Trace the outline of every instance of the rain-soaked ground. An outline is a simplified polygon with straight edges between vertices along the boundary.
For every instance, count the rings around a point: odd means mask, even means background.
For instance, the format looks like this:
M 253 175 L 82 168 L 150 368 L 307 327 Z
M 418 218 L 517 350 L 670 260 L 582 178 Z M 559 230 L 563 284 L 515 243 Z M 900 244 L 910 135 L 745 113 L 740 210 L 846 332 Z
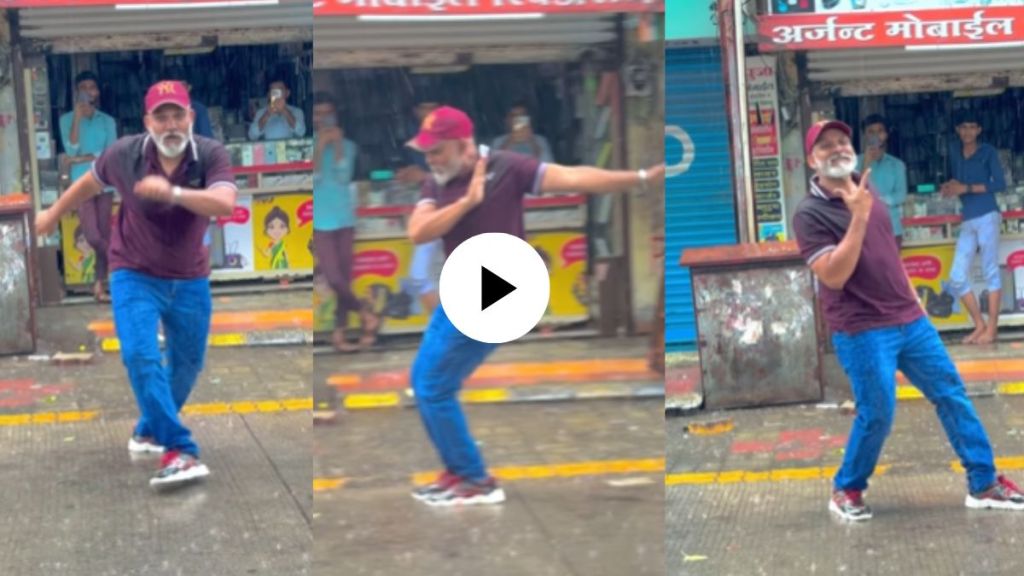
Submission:
M 343 414 L 335 424 L 315 429 L 314 573 L 318 575 L 450 576 L 611 576 L 664 574 L 663 405 L 661 399 L 644 401 L 597 401 L 468 407 L 470 423 L 493 471 L 504 476 L 508 501 L 501 506 L 435 510 L 411 499 L 412 475 L 437 470 L 438 463 L 414 409 L 364 410 Z
M 118 355 L 100 354 L 88 364 L 60 366 L 23 356 L 0 358 L 0 508 L 6 518 L 0 525 L 0 574 L 23 576 L 63 574 L 77 576 L 192 575 L 309 574 L 312 518 L 310 385 L 313 361 L 308 346 L 210 349 L 206 368 L 188 404 L 184 421 L 191 428 L 212 474 L 204 482 L 177 490 L 156 492 L 147 485 L 159 459 L 130 459 L 126 445 L 138 412 Z M 40 310 L 40 354 L 91 349 L 94 341 L 85 327 L 88 322 L 109 316 L 109 308 L 92 305 Z M 292 293 L 261 297 L 220 299 L 214 309 L 279 309 L 293 306 L 301 299 Z
M 666 541 L 668 575 L 709 575 L 720 576 L 820 574 L 879 575 L 1024 575 L 1024 557 L 1021 553 L 1024 512 L 971 511 L 964 506 L 965 478 L 953 468 L 954 455 L 930 404 L 923 400 L 900 401 L 894 429 L 881 458 L 883 473 L 874 478 L 866 497 L 876 516 L 866 523 L 852 525 L 833 519 L 827 509 L 832 475 L 841 458 L 852 417 L 832 408 L 809 406 L 730 411 L 667 420 Z M 1024 396 L 991 396 L 974 400 L 991 438 L 1002 470 L 1012 479 L 1024 482 Z

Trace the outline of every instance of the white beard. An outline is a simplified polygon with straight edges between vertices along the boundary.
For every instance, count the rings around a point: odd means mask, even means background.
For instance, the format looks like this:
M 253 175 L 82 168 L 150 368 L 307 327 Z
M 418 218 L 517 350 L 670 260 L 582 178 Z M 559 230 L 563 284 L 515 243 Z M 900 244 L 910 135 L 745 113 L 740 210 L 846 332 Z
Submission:
M 150 130 L 150 135 L 162 155 L 167 158 L 175 159 L 181 156 L 185 151 L 188 145 L 192 140 L 193 135 L 191 124 L 186 133 L 179 144 L 174 146 L 167 145 L 164 140 L 167 136 L 159 137 Z
M 462 160 L 456 158 L 452 163 L 452 164 L 446 167 L 443 171 L 431 170 L 432 177 L 441 188 L 458 175 L 459 175 L 463 168 Z
M 838 180 L 843 179 L 851 175 L 854 171 L 856 167 L 856 158 L 847 157 L 841 162 L 837 164 L 833 163 L 831 158 L 828 159 L 823 167 L 819 168 L 824 175 L 829 178 Z

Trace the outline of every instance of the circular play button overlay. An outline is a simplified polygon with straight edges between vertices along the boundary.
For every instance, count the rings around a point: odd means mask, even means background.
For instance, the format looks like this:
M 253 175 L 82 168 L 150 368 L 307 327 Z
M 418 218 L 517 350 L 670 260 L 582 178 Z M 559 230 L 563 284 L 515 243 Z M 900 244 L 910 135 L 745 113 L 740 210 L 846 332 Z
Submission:
M 531 331 L 542 318 L 547 308 L 550 294 L 550 281 L 548 271 L 541 257 L 533 247 L 522 239 L 503 233 L 487 233 L 475 236 L 460 244 L 446 260 L 440 277 L 440 298 L 444 311 L 455 327 L 466 336 L 481 342 L 499 344 L 516 340 Z

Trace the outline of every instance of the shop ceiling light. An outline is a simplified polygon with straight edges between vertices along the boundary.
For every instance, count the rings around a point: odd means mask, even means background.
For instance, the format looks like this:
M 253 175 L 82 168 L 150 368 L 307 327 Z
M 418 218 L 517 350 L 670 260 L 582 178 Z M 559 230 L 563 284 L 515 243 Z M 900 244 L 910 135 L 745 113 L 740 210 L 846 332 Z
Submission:
M 545 13 L 518 13 L 516 14 L 483 14 L 461 15 L 364 15 L 358 16 L 358 20 L 372 22 L 455 22 L 478 21 L 517 20 L 533 20 L 545 18 Z
M 115 4 L 115 10 L 161 10 L 184 9 L 225 8 L 237 7 L 260 6 L 278 5 L 281 0 L 224 0 L 220 1 L 202 2 L 194 1 L 190 2 L 168 3 L 128 4 Z

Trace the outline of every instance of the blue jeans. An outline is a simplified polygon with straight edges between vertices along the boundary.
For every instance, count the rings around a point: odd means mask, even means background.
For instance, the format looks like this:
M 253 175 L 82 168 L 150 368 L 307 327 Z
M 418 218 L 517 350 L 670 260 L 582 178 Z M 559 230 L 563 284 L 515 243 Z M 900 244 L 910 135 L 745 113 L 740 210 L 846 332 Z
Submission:
M 141 415 L 134 432 L 138 436 L 151 437 L 165 449 L 183 452 L 198 457 L 199 451 L 188 430 L 179 420 L 179 412 L 187 400 L 203 367 L 210 326 L 212 304 L 209 279 L 177 280 L 164 279 L 121 268 L 112 274 L 110 286 L 116 331 L 121 344 L 121 354 Z M 163 323 L 166 346 L 166 363 L 161 353 L 158 341 L 158 326 Z
M 458 393 L 464 382 L 497 346 L 493 344 L 482 343 L 466 336 L 457 330 L 439 305 L 435 311 L 426 331 L 411 372 L 411 379 L 418 409 L 427 432 L 447 471 L 468 480 L 477 481 L 487 478 L 486 466 L 473 438 L 458 398 Z
M 959 299 L 971 292 L 971 285 L 969 277 L 970 267 L 976 253 L 980 251 L 982 270 L 989 292 L 1001 290 L 1001 279 L 999 265 L 999 249 L 1001 216 L 999 212 L 992 212 L 983 216 L 965 221 L 961 225 L 960 235 L 957 241 L 954 258 L 950 274 L 950 290 L 953 296 Z
M 992 449 L 983 426 L 966 394 L 964 385 L 936 330 L 926 317 L 905 325 L 864 331 L 851 335 L 839 332 L 834 333 L 833 342 L 839 360 L 852 385 L 857 411 L 842 465 L 833 481 L 836 489 L 864 490 L 875 468 L 885 440 L 891 429 L 896 405 L 896 369 L 900 370 L 925 396 L 934 406 L 949 441 L 967 472 L 968 486 L 972 493 L 988 489 L 996 480 Z

